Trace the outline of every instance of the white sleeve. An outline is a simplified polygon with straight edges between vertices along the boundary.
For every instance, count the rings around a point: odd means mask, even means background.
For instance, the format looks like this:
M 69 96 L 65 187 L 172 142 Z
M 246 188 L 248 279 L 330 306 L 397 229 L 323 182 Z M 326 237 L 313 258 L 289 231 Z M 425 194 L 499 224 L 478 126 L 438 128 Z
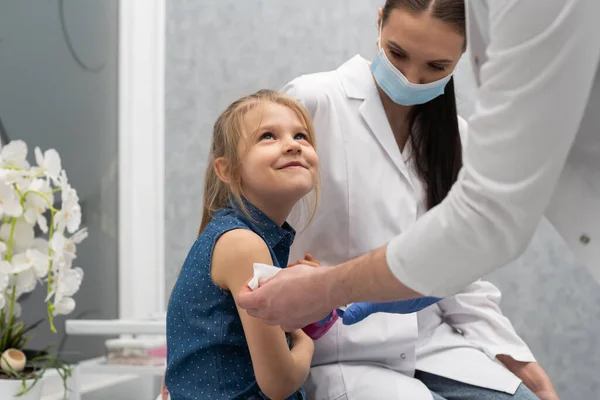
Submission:
M 468 141 L 468 124 L 466 120 L 460 116 L 457 116 L 459 131 L 461 142 L 463 155 L 466 150 L 466 146 Z
M 305 76 L 301 76 L 291 81 L 284 86 L 281 91 L 292 97 L 301 103 L 307 110 L 314 120 L 318 103 L 319 94 L 317 90 L 314 90 L 314 85 L 309 82 L 309 77 Z
M 413 227 L 391 241 L 387 249 L 387 261 L 391 271 L 404 284 L 422 294 L 443 297 L 456 293 L 470 283 L 515 259 L 526 248 L 548 204 L 576 135 L 588 99 L 600 52 L 600 25 L 597 20 L 600 10 L 600 0 L 515 0 L 502 2 L 490 1 L 490 44 L 487 49 L 488 60 L 481 68 L 481 83 L 474 114 L 469 121 L 468 144 L 464 156 L 464 164 L 456 184 L 442 203 L 419 219 Z
M 504 316 L 500 308 L 501 292 L 496 286 L 486 281 L 476 281 L 468 286 L 460 293 L 454 296 L 446 298 L 437 303 L 443 314 L 443 319 L 452 327 L 460 331 L 466 339 L 493 359 L 500 354 L 510 355 L 513 359 L 523 362 L 536 362 L 535 358 L 527 345 L 519 336 L 514 329 L 509 319 Z

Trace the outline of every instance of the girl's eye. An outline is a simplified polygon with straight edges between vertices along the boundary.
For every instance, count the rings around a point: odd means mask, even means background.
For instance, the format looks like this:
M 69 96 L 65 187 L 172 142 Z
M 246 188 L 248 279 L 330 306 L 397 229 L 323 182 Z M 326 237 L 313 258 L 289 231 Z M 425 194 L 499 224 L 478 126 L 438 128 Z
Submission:
M 274 135 L 273 134 L 269 132 L 266 132 L 262 134 L 260 138 L 262 140 L 269 140 L 274 139 Z
M 294 137 L 295 140 L 304 140 L 308 141 L 308 136 L 304 133 L 296 133 Z

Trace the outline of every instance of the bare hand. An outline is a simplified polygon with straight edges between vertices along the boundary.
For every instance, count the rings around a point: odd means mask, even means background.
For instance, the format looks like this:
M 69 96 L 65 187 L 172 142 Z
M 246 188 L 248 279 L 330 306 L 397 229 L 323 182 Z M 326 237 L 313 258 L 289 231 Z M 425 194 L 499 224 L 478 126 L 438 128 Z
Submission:
M 293 347 L 306 338 L 306 336 L 302 330 L 298 329 L 288 333 L 291 343 L 292 347 Z
M 293 262 L 288 264 L 287 268 L 302 264 L 303 265 L 307 265 L 311 266 L 316 267 L 320 266 L 320 262 L 313 259 L 312 255 L 308 253 L 305 256 L 304 260 L 297 260 Z
M 280 325 L 284 331 L 289 332 L 303 327 L 313 322 L 323 319 L 337 306 L 331 302 L 330 291 L 325 278 L 328 268 L 317 268 L 299 263 L 292 268 L 285 268 L 272 278 L 261 282 L 259 288 L 253 291 L 246 285 L 240 292 L 238 298 L 238 304 L 247 311 L 249 315 L 262 319 L 269 325 Z
M 560 400 L 557 394 L 554 390 L 540 390 L 542 391 L 535 392 L 536 396 L 541 400 Z
M 164 375 L 163 375 L 161 383 L 161 400 L 168 400 L 169 396 L 169 394 L 164 382 Z

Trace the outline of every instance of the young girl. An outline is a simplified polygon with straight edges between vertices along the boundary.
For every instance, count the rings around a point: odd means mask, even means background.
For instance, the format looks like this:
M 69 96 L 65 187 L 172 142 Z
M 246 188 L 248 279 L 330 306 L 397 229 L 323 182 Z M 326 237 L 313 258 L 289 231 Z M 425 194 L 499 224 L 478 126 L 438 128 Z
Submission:
M 202 222 L 199 234 L 186 259 L 171 295 L 167 315 L 167 335 L 168 351 L 165 383 L 173 400 L 202 399 L 305 399 L 304 392 L 300 388 L 308 376 L 314 348 L 312 340 L 301 330 L 286 334 L 281 328 L 267 325 L 236 306 L 236 295 L 252 276 L 254 262 L 270 264 L 281 268 L 286 266 L 295 231 L 285 222 L 294 205 L 303 197 L 317 187 L 318 160 L 314 147 L 313 128 L 309 113 L 297 102 L 284 94 L 263 90 L 238 100 L 228 107 L 215 123 L 209 163 L 206 174 Z

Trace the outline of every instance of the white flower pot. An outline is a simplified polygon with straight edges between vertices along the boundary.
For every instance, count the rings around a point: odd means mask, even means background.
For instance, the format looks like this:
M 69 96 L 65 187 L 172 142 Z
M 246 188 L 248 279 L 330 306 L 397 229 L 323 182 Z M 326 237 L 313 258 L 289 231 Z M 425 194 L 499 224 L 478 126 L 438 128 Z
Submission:
M 30 389 L 27 393 L 21 396 L 17 397 L 15 396 L 22 391 L 22 380 L 4 379 L 0 379 L 0 400 L 39 400 L 41 399 L 43 384 L 43 380 L 39 380 L 34 387 Z M 26 381 L 28 387 L 34 381 Z

